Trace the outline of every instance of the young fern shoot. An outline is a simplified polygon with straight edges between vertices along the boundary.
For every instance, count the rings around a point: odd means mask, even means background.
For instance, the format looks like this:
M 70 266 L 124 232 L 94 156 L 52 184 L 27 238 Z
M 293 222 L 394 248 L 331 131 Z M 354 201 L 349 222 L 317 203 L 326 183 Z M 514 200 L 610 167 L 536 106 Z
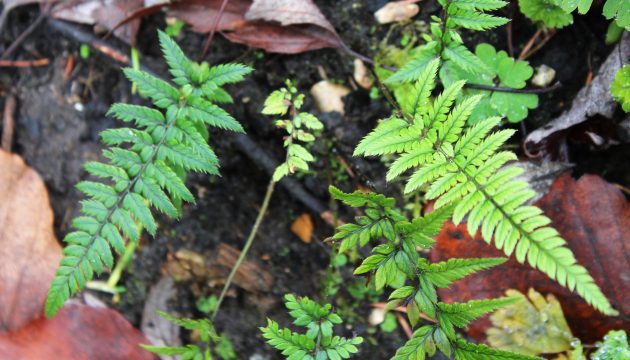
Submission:
M 294 324 L 308 329 L 305 334 L 296 333 L 287 328 L 280 328 L 279 324 L 268 318 L 268 326 L 260 328 L 267 343 L 280 350 L 287 360 L 334 360 L 347 359 L 358 351 L 356 346 L 363 342 L 362 337 L 345 338 L 333 335 L 333 326 L 342 323 L 342 319 L 333 312 L 330 303 L 322 306 L 306 297 L 298 298 L 288 293 L 285 297 L 285 305 L 289 311 L 289 315 L 295 319 Z
M 284 177 L 294 173 L 299 170 L 306 172 L 309 168 L 308 163 L 316 160 L 305 147 L 296 142 L 300 141 L 306 143 L 314 141 L 316 137 L 309 131 L 320 131 L 324 126 L 316 117 L 309 113 L 298 111 L 303 104 L 304 94 L 298 94 L 297 89 L 287 80 L 287 86 L 271 93 L 264 103 L 263 114 L 284 117 L 288 115 L 289 119 L 276 120 L 276 127 L 286 130 L 287 134 L 284 140 L 286 151 L 285 161 L 276 168 L 268 184 L 265 196 L 257 217 L 244 246 L 228 277 L 219 297 L 218 302 L 212 314 L 213 321 L 219 310 L 221 304 L 234 278 L 238 269 L 246 257 L 266 212 L 276 183 Z
M 551 221 L 539 208 L 526 204 L 535 195 L 526 182 L 514 179 L 524 170 L 517 166 L 503 167 L 508 162 L 516 159 L 515 153 L 499 150 L 515 131 L 509 129 L 492 132 L 502 119 L 498 117 L 489 117 L 468 128 L 465 124 L 480 101 L 480 95 L 465 97 L 461 95 L 465 81 L 455 81 L 444 88 L 443 92 L 432 100 L 431 95 L 436 85 L 436 75 L 444 69 L 446 59 L 472 72 L 485 67 L 479 58 L 463 46 L 456 30 L 457 25 L 474 31 L 499 25 L 505 22 L 482 12 L 486 9 L 496 9 L 505 5 L 503 1 L 473 2 L 466 0 L 439 0 L 444 9 L 444 19 L 436 19 L 432 26 L 434 36 L 419 57 L 386 81 L 413 82 L 412 92 L 394 116 L 382 122 L 359 143 L 354 155 L 375 156 L 390 154 L 396 156 L 386 176 L 389 182 L 412 170 L 412 174 L 406 182 L 405 192 L 424 189 L 426 199 L 436 199 L 435 207 L 453 206 L 453 221 L 460 224 L 466 216 L 469 234 L 475 234 L 480 227 L 485 242 L 492 242 L 508 256 L 515 254 L 518 261 L 527 263 L 578 294 L 599 311 L 611 315 L 617 313 L 584 267 L 578 264 L 573 254 L 557 231 L 549 225 Z
M 242 133 L 243 129 L 235 119 L 214 102 L 231 102 L 231 96 L 221 87 L 225 84 L 241 81 L 253 69 L 239 64 L 226 64 L 210 67 L 206 62 L 199 64 L 188 59 L 174 41 L 164 33 L 158 32 L 160 44 L 176 87 L 145 72 L 128 68 L 122 71 L 136 85 L 141 95 L 151 100 L 156 108 L 119 103 L 112 106 L 107 114 L 135 126 L 104 130 L 101 134 L 102 142 L 109 147 L 102 152 L 108 162 L 89 162 L 85 164 L 86 171 L 102 181 L 82 181 L 76 187 L 90 199 L 82 201 L 81 215 L 73 220 L 72 225 L 75 230 L 66 236 L 64 254 L 49 291 L 45 311 L 47 316 L 53 316 L 63 305 L 67 299 L 85 287 L 86 282 L 115 264 L 111 248 L 121 254 L 125 251 L 125 238 L 137 243 L 144 228 L 151 236 L 156 234 L 157 224 L 152 212 L 152 208 L 170 217 L 179 218 L 181 201 L 194 202 L 194 197 L 184 183 L 186 173 L 191 170 L 216 175 L 219 167 L 218 158 L 208 143 L 209 135 L 206 126 Z

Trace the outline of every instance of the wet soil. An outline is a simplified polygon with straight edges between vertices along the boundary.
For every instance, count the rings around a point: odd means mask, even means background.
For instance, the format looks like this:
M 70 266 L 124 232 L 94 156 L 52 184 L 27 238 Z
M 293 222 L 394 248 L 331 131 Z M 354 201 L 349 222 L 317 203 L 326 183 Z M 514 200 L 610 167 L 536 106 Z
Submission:
M 85 60 L 77 56 L 80 44 L 53 31 L 44 22 L 22 45 L 16 56 L 51 58 L 51 65 L 42 68 L 0 69 L 0 93 L 16 93 L 19 102 L 13 149 L 41 174 L 50 192 L 57 235 L 61 239 L 68 230 L 69 222 L 76 213 L 81 196 L 73 186 L 86 176 L 82 162 L 101 158 L 98 135 L 101 130 L 122 125 L 104 115 L 113 102 L 145 103 L 137 95 L 133 95 L 117 64 L 109 58 L 94 53 Z M 328 299 L 322 299 L 331 250 L 321 241 L 332 234 L 332 229 L 314 214 L 315 226 L 314 242 L 304 243 L 290 231 L 292 220 L 309 210 L 282 188 L 278 187 L 249 257 L 273 275 L 274 283 L 269 292 L 251 293 L 237 287 L 227 299 L 215 325 L 230 338 L 240 359 L 277 359 L 278 355 L 265 346 L 257 330 L 268 316 L 288 325 L 289 320 L 280 301 L 284 293 L 291 292 L 345 305 L 344 311 L 354 314 L 348 327 L 340 330 L 348 335 L 354 332 L 370 339 L 363 347 L 361 359 L 384 359 L 405 341 L 403 331 L 369 333 L 366 320 L 370 310 L 368 302 L 356 302 L 345 289 Z M 160 278 L 162 269 L 169 256 L 182 248 L 210 256 L 222 242 L 240 249 L 256 216 L 269 178 L 267 174 L 233 146 L 232 137 L 212 132 L 212 143 L 221 159 L 222 177 L 190 176 L 187 182 L 199 201 L 194 205 L 185 206 L 181 221 L 161 219 L 159 234 L 154 238 L 145 238 L 121 284 L 127 289 L 118 303 L 110 305 L 120 311 L 134 324 L 139 326 L 148 291 Z M 280 133 L 273 129 L 270 119 L 259 114 L 265 95 L 282 85 L 286 78 L 294 79 L 302 92 L 321 79 L 318 67 L 323 68 L 329 78 L 345 82 L 352 77 L 352 58 L 334 50 L 324 50 L 291 56 L 268 54 L 229 42 L 219 36 L 215 39 L 208 59 L 211 64 L 235 60 L 251 64 L 257 69 L 245 82 L 229 89 L 236 102 L 226 108 L 246 127 L 248 135 L 277 160 L 281 159 Z M 319 159 L 310 174 L 299 179 L 303 186 L 324 204 L 328 204 L 327 187 L 330 182 L 349 190 L 360 183 L 397 195 L 397 187 L 384 184 L 382 163 L 351 158 L 352 149 L 358 141 L 389 109 L 384 99 L 372 99 L 366 90 L 358 89 L 346 96 L 346 114 L 317 114 L 326 124 L 326 140 L 317 144 L 315 150 Z M 590 70 L 594 72 L 612 48 L 602 45 L 607 23 L 594 10 L 592 15 L 577 17 L 575 25 L 558 32 L 546 46 L 529 60 L 533 66 L 547 64 L 558 71 L 557 77 L 564 85 L 562 89 L 541 96 L 539 109 L 532 110 L 524 125 L 525 132 L 544 124 L 564 110 L 584 83 Z M 371 14 L 387 1 L 381 0 L 357 1 L 323 1 L 316 1 L 350 48 L 372 57 L 387 28 L 375 25 Z M 630 188 L 627 145 L 616 145 L 600 151 L 587 144 L 568 141 L 570 161 L 577 164 L 576 173 L 598 173 L 608 180 Z M 194 305 L 200 295 L 218 294 L 221 287 L 194 280 L 177 284 L 177 295 L 169 302 L 170 310 L 186 316 L 203 316 Z M 158 50 L 155 29 L 164 27 L 163 16 L 153 15 L 144 19 L 138 39 L 142 62 L 163 75 L 167 74 Z M 38 7 L 28 6 L 13 11 L 0 37 L 1 52 L 37 17 Z M 515 14 L 512 27 L 514 47 L 519 50 L 537 29 L 519 15 L 513 3 L 506 12 Z M 505 28 L 483 34 L 465 34 L 470 46 L 484 40 L 505 49 L 507 40 Z M 187 53 L 196 56 L 203 46 L 204 36 L 186 31 L 178 41 Z M 435 2 L 428 0 L 423 3 L 420 18 L 425 20 L 439 10 Z M 350 178 L 338 164 L 339 157 L 348 163 L 357 177 Z M 68 77 L 65 69 L 69 54 L 77 61 Z M 341 272 L 342 282 L 349 283 L 353 279 L 349 268 Z M 304 109 L 315 111 L 308 99 Z

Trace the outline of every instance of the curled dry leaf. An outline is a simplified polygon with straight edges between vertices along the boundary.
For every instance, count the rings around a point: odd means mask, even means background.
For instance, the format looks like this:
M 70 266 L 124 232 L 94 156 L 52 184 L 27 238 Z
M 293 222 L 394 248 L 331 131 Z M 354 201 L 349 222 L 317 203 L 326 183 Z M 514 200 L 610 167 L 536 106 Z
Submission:
M 48 195 L 43 182 L 38 174 L 24 163 L 20 157 L 0 150 L 0 332 L 17 330 L 34 318 L 39 317 L 42 312 L 49 285 L 53 278 L 55 270 L 61 258 L 61 248 L 57 241 L 53 232 L 53 213 L 50 207 Z
M 220 19 L 217 29 L 230 41 L 243 44 L 271 52 L 292 54 L 324 48 L 345 47 L 335 30 L 312 0 L 233 0 L 228 2 Z M 205 33 L 211 31 L 213 27 L 223 0 L 191 0 L 174 4 L 169 12 L 169 16 L 174 16 L 191 25 L 194 31 Z
M 211 31 L 220 8 L 224 0 L 187 0 L 173 3 L 167 15 L 180 19 L 189 25 L 194 32 L 207 33 Z M 251 0 L 232 0 L 227 3 L 217 26 L 217 31 L 233 30 L 241 23 L 245 21 L 245 15 L 251 4 Z
M 71 6 L 64 2 L 60 2 L 53 10 L 53 17 L 74 22 L 93 25 L 94 24 L 108 30 L 112 29 L 116 25 L 123 20 L 145 6 L 144 0 L 83 0 L 76 2 Z M 134 45 L 136 40 L 136 36 L 140 26 L 140 19 L 138 18 L 130 21 L 122 26 L 118 27 L 114 32 L 116 36 L 130 45 Z
M 567 241 L 578 262 L 587 268 L 613 305 L 622 315 L 618 317 L 607 317 L 596 311 L 577 296 L 539 272 L 526 265 L 519 264 L 513 259 L 496 268 L 488 270 L 454 284 L 449 289 L 440 289 L 440 295 L 445 302 L 462 301 L 479 298 L 492 298 L 502 296 L 504 291 L 511 288 L 524 292 L 531 286 L 543 294 L 554 294 L 559 300 L 573 333 L 584 342 L 591 343 L 601 339 L 610 329 L 624 329 L 630 332 L 630 304 L 627 300 L 630 296 L 630 243 L 627 238 L 630 233 L 630 205 L 618 189 L 596 175 L 586 175 L 577 180 L 566 174 L 556 179 L 546 196 L 536 203 L 552 220 L 552 224 Z M 455 225 L 449 221 L 438 236 L 436 246 L 431 255 L 433 262 L 454 257 L 493 257 L 502 256 L 503 252 L 487 245 L 477 233 L 473 240 L 467 232 L 465 224 Z M 483 333 L 488 324 L 487 319 L 472 324 L 468 333 L 478 339 L 483 338 Z
M 313 85 L 310 91 L 317 107 L 320 112 L 331 112 L 335 111 L 344 114 L 344 103 L 342 98 L 350 93 L 350 89 L 342 85 L 333 83 L 327 80 L 323 80 Z
M 296 218 L 293 222 L 291 226 L 291 231 L 300 238 L 303 242 L 308 244 L 312 242 L 312 236 L 314 228 L 313 222 L 311 217 L 309 213 L 304 213 Z
M 592 82 L 581 89 L 574 99 L 569 109 L 546 125 L 532 132 L 526 137 L 524 145 L 529 154 L 540 156 L 553 151 L 544 148 L 549 139 L 555 134 L 582 123 L 596 115 L 611 119 L 618 105 L 610 93 L 610 86 L 617 72 L 630 58 L 630 33 L 625 32 L 621 40 L 602 64 Z
M 142 333 L 136 329 L 116 311 L 106 308 L 96 308 L 74 303 L 69 303 L 64 306 L 56 316 L 50 319 L 40 318 L 14 332 L 0 334 L 0 353 L 3 359 L 37 360 L 41 359 L 72 360 L 86 359 L 97 360 L 156 360 L 155 356 L 137 345 L 148 342 Z
M 410 0 L 404 0 L 400 1 L 393 1 L 388 3 L 380 9 L 374 13 L 377 22 L 381 24 L 385 24 L 395 22 L 399 22 L 407 20 L 413 17 L 419 13 L 419 6 L 414 3 L 418 1 L 416 0 L 408 1 Z

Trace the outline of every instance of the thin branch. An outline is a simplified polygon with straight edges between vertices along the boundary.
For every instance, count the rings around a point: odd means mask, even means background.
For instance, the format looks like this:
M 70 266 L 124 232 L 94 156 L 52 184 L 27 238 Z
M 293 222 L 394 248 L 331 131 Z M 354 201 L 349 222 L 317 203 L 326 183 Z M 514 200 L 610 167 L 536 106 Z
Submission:
M 471 89 L 486 90 L 491 91 L 512 93 L 529 94 L 541 94 L 551 92 L 556 90 L 562 87 L 562 84 L 558 81 L 551 86 L 546 88 L 534 89 L 516 89 L 508 87 L 501 87 L 485 85 L 471 83 L 467 83 L 463 86 Z
M 206 55 L 211 45 L 215 34 L 226 6 L 229 0 L 223 0 L 222 4 L 216 17 L 211 31 L 204 46 L 202 53 L 199 59 L 201 61 Z

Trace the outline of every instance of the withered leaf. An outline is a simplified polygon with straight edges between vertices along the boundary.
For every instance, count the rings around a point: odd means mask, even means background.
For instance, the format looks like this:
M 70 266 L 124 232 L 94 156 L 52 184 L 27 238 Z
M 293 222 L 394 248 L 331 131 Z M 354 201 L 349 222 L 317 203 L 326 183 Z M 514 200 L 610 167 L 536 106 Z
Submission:
M 157 359 L 154 355 L 141 348 L 138 344 L 148 342 L 144 335 L 136 329 L 116 311 L 106 308 L 97 308 L 74 303 L 67 303 L 54 318 L 48 319 L 42 317 L 34 321 L 14 332 L 0 334 L 0 353 L 3 359 L 30 360 L 49 359 L 53 358 L 57 360 L 77 360 L 81 359 L 100 360 L 152 360 Z
M 0 150 L 0 332 L 16 330 L 41 314 L 49 286 L 61 257 L 61 248 L 56 239 L 53 230 L 53 213 L 50 207 L 48 195 L 43 182 L 38 174 L 24 163 L 20 157 Z

